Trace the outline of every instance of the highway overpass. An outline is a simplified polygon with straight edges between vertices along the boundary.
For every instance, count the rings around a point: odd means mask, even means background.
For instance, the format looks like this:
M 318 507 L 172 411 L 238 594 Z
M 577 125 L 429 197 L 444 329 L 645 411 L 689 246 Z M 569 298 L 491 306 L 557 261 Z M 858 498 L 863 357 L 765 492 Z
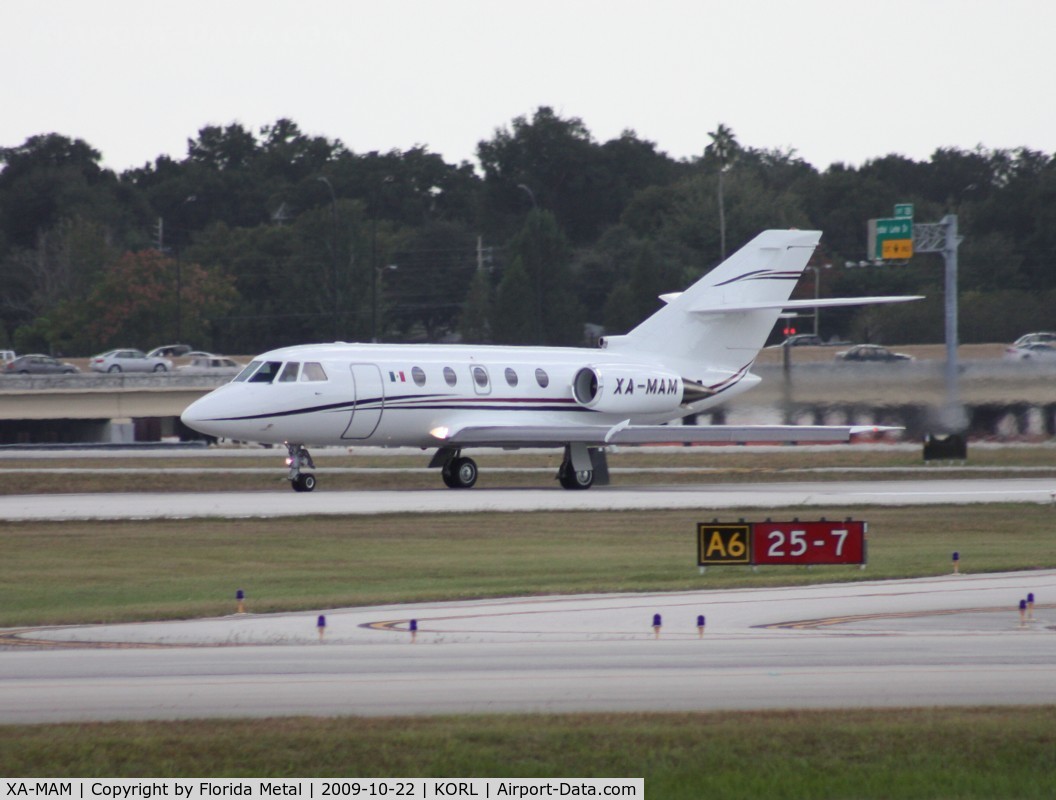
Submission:
M 170 437 L 188 438 L 194 435 L 179 423 L 179 416 L 189 404 L 231 378 L 167 373 L 143 375 L 98 375 L 89 373 L 63 376 L 0 376 L 0 444 L 158 441 Z
M 141 375 L 81 374 L 65 376 L 0 376 L 0 444 L 156 441 L 173 438 L 199 438 L 179 423 L 179 414 L 192 402 L 230 378 L 172 373 Z M 903 425 L 908 438 L 915 439 L 935 429 L 935 411 L 945 403 L 944 364 L 940 359 L 889 364 L 797 363 L 786 372 L 779 364 L 761 364 L 755 370 L 764 379 L 758 387 L 734 399 L 717 413 L 704 415 L 700 422 L 828 424 L 880 424 Z M 1056 365 L 992 360 L 963 361 L 960 373 L 960 399 L 966 407 L 974 435 L 1056 437 Z

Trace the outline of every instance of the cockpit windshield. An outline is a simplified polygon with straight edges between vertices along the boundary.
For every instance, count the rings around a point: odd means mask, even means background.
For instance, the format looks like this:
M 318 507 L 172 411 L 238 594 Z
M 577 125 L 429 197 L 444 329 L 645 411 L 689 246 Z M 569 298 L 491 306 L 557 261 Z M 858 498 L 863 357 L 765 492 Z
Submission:
M 274 361 L 268 361 L 261 364 L 259 369 L 247 380 L 251 383 L 272 383 L 282 366 L 282 362 Z
M 299 380 L 316 382 L 328 380 L 325 370 L 319 362 L 307 362 L 303 364 L 303 370 L 300 362 L 285 362 L 256 360 L 251 362 L 234 378 L 232 382 L 266 383 L 281 382 L 295 382 Z
M 244 382 L 258 369 L 262 362 L 260 361 L 251 361 L 233 380 L 232 382 Z

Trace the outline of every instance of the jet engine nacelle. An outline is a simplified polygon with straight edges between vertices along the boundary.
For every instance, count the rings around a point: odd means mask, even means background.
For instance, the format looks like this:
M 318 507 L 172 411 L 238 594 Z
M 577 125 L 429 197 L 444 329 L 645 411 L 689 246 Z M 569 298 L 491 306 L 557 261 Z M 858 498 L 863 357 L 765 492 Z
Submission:
M 572 386 L 574 399 L 582 406 L 601 412 L 619 414 L 642 414 L 670 412 L 677 409 L 683 401 L 683 380 L 678 374 L 645 366 L 621 365 L 584 366 L 575 375 Z

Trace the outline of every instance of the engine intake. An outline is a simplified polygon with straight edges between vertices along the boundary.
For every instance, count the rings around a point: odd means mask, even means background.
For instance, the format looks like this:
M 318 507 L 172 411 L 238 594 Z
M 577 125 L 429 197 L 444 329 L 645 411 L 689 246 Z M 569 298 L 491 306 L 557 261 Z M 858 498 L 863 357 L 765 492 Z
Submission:
M 582 406 L 601 412 L 619 414 L 644 414 L 669 412 L 677 409 L 683 402 L 684 386 L 683 378 L 674 373 L 644 366 L 624 365 L 593 366 L 582 367 L 574 377 L 572 385 L 573 398 Z

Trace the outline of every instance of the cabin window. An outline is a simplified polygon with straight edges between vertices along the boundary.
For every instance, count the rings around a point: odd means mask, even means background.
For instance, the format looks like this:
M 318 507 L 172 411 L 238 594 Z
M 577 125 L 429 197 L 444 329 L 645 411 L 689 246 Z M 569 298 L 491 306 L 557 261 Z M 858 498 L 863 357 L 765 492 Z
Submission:
M 549 377 L 545 370 L 539 368 L 535 370 L 535 375 L 538 385 L 542 388 L 547 388 L 549 383 Z
M 322 366 L 319 362 L 305 362 L 302 369 L 300 378 L 301 382 L 310 381 L 318 382 L 327 380 L 327 376 Z
M 296 382 L 299 372 L 300 366 L 300 362 L 288 362 L 285 365 L 278 378 L 278 382 L 282 383 L 289 382 Z
M 445 380 L 449 386 L 455 386 L 457 382 L 457 376 L 454 370 L 450 367 L 444 367 L 443 373 Z
M 425 385 L 426 377 L 424 370 L 420 367 L 416 366 L 411 369 L 412 378 L 415 384 L 420 387 Z
M 475 382 L 480 389 L 486 389 L 489 384 L 489 377 L 485 368 L 480 366 L 474 366 L 471 371 Z
M 259 368 L 262 362 L 258 361 L 251 361 L 233 380 L 233 382 L 244 382 Z
M 507 367 L 505 370 L 505 377 L 507 382 L 510 387 L 516 387 L 518 384 L 518 376 L 515 370 L 511 368 Z
M 282 366 L 282 362 L 274 361 L 269 361 L 262 364 L 249 380 L 252 383 L 272 383 Z

